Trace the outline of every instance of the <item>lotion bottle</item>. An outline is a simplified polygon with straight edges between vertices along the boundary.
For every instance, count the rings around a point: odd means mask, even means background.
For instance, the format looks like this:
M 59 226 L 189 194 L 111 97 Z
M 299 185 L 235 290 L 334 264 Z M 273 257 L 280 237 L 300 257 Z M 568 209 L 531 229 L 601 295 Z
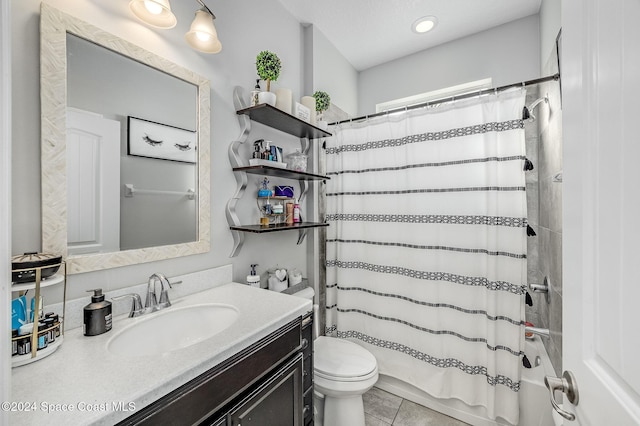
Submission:
M 299 201 L 296 198 L 296 200 L 293 207 L 293 221 L 294 223 L 298 223 L 301 222 L 300 211 Z
M 110 331 L 112 327 L 112 305 L 110 301 L 105 301 L 105 297 L 102 293 L 102 289 L 95 289 L 87 291 L 95 293 L 91 298 L 91 303 L 84 307 L 84 336 L 90 336 L 99 335 Z
M 255 269 L 258 264 L 251 264 L 251 270 L 250 275 L 247 276 L 247 284 L 253 287 L 257 287 L 259 288 L 261 287 L 260 282 L 260 276 L 256 274 L 256 269 Z

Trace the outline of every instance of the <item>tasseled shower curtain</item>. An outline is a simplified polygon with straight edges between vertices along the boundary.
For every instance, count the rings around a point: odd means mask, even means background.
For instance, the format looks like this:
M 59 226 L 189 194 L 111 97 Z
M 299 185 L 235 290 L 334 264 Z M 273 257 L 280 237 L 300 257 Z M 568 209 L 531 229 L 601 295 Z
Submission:
M 341 124 L 334 127 L 334 137 L 327 140 L 327 220 L 327 334 L 356 341 L 371 351 L 378 361 L 380 373 L 398 378 L 439 398 L 457 398 L 471 405 L 484 405 L 490 418 L 502 417 L 515 425 L 518 421 L 518 396 L 523 335 L 527 227 L 524 167 L 525 155 L 524 123 L 521 116 L 527 92 L 522 88 L 383 117 L 356 124 Z

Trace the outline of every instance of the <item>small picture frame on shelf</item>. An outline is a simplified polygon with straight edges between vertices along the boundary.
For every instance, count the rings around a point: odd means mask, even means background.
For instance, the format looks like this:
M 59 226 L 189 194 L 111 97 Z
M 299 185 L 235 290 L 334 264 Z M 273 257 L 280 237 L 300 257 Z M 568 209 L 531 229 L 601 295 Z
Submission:
M 306 122 L 307 123 L 311 122 L 310 121 L 310 109 L 307 107 L 298 102 L 296 102 L 294 108 L 294 116 L 301 120 Z

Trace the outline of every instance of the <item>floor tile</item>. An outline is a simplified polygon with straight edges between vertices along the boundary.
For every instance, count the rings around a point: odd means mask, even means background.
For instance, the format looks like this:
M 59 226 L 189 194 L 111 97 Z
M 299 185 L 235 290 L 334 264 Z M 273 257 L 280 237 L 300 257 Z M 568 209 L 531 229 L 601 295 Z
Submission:
M 392 426 L 462 426 L 467 424 L 458 420 L 409 401 L 403 400 Z
M 391 426 L 391 424 L 377 418 L 365 413 L 365 426 Z
M 402 398 L 375 387 L 363 395 L 364 411 L 371 416 L 384 421 L 388 424 L 392 424 L 402 402 Z

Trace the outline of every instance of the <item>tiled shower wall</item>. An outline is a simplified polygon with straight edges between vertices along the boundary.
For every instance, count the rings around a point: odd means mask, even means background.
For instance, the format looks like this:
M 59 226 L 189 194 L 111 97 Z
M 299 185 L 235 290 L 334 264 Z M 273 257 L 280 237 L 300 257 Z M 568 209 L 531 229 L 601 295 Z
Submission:
M 541 97 L 548 96 L 550 102 L 541 104 L 535 108 L 536 121 L 526 124 L 527 144 L 527 157 L 534 163 L 535 169 L 527 173 L 527 198 L 529 223 L 538 235 L 528 238 L 528 283 L 543 283 L 545 276 L 549 282 L 549 304 L 543 294 L 530 291 L 533 301 L 533 307 L 527 307 L 526 314 L 527 320 L 542 328 L 548 328 L 551 333 L 550 338 L 542 338 L 556 373 L 559 377 L 562 372 L 562 184 L 558 176 L 562 171 L 562 120 L 560 84 L 555 81 L 540 84 L 536 90 L 530 90 L 527 97 L 527 105 Z M 547 62 L 544 75 L 550 75 L 558 72 L 557 54 L 554 50 Z

